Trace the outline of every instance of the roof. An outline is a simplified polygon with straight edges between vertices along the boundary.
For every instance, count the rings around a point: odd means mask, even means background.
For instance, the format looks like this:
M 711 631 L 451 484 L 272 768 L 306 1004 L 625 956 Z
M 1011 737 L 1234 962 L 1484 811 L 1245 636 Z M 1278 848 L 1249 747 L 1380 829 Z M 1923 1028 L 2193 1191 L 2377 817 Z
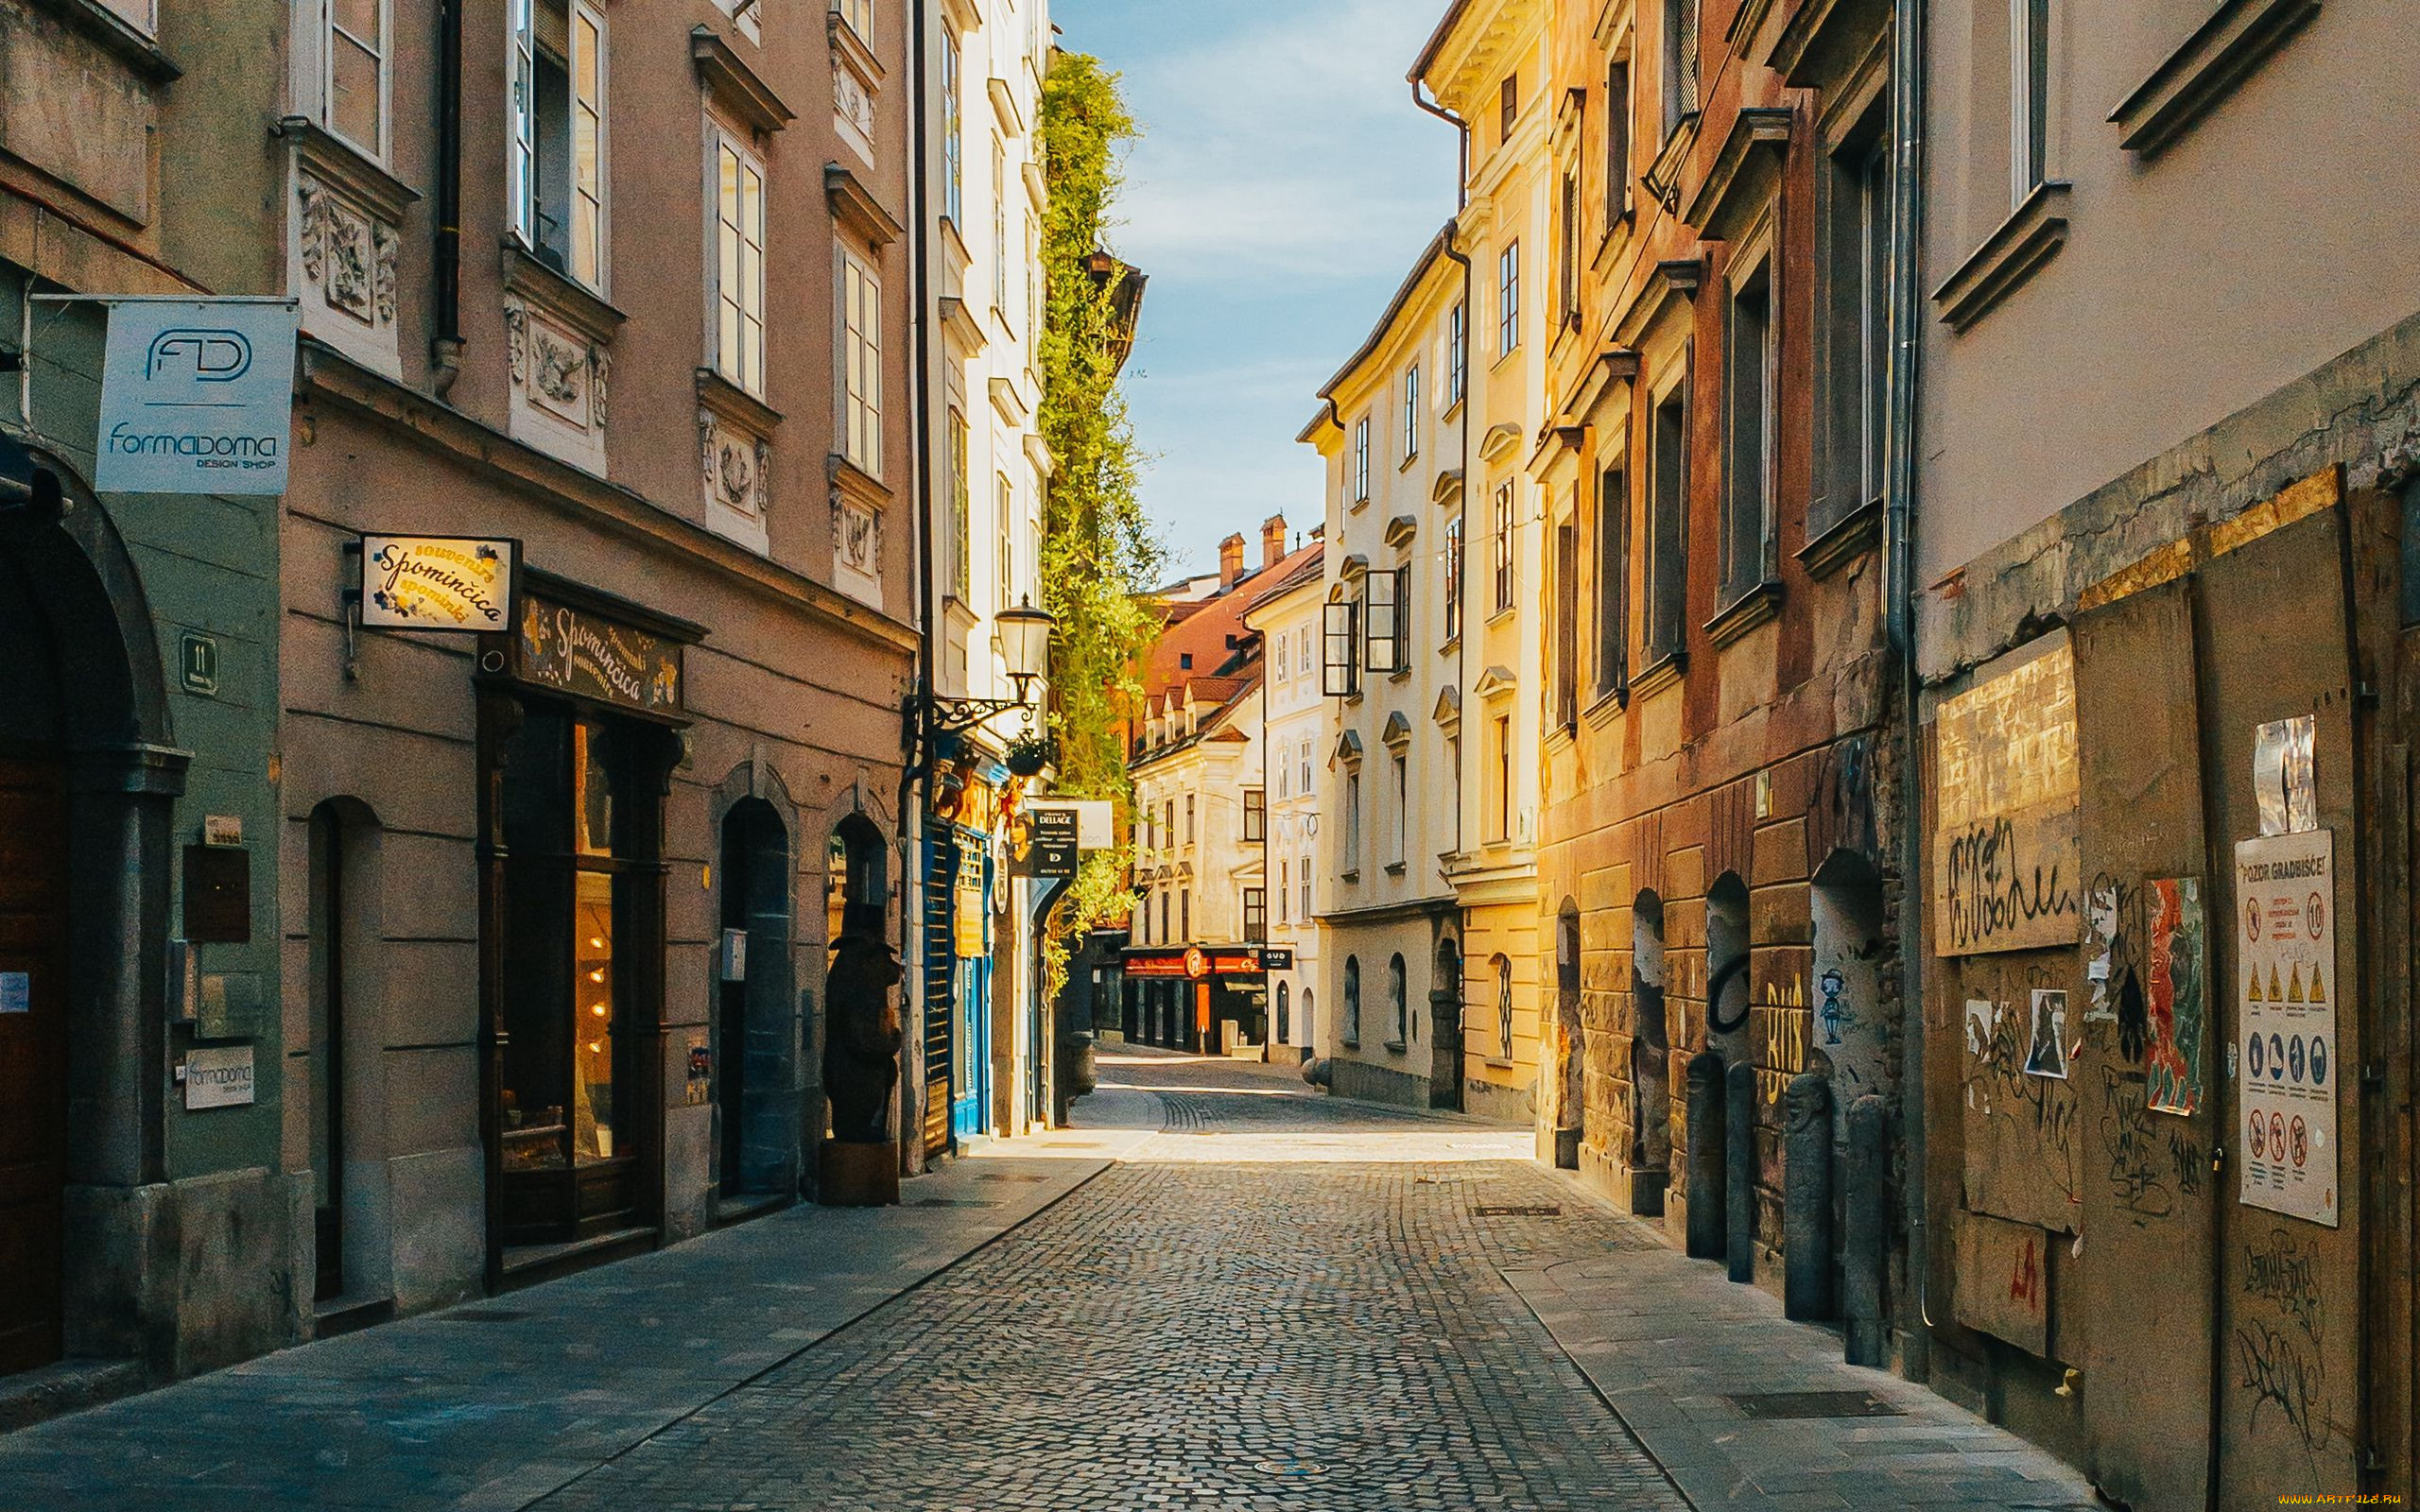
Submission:
M 1256 650 L 1247 643 L 1253 634 L 1243 622 L 1244 611 L 1262 591 L 1280 583 L 1320 554 L 1322 543 L 1316 541 L 1239 579 L 1231 588 L 1169 613 L 1159 637 L 1141 666 L 1139 680 L 1146 702 L 1155 702 L 1167 689 L 1205 678 L 1240 675 L 1257 660 Z M 1194 659 L 1190 668 L 1183 663 L 1187 653 Z
M 1406 76 L 1407 79 L 1416 84 L 1425 77 L 1446 42 L 1469 9 L 1470 0 L 1453 0 L 1424 44 L 1421 51 Z
M 1244 608 L 1246 616 L 1283 594 L 1305 585 L 1318 583 L 1323 579 L 1323 541 L 1316 541 L 1304 551 L 1295 555 L 1305 558 L 1300 564 L 1272 585 L 1253 595 Z
M 1437 262 L 1454 253 L 1458 220 L 1448 219 L 1420 252 L 1379 318 L 1358 348 L 1318 391 L 1318 397 L 1326 404 L 1296 439 L 1307 442 L 1325 418 L 1336 413 L 1331 395 L 1377 350 Z
M 1235 727 L 1236 712 L 1262 688 L 1262 680 L 1255 662 L 1253 671 L 1248 676 L 1196 678 L 1188 685 L 1200 703 L 1217 699 L 1214 709 L 1199 717 L 1195 730 L 1184 737 L 1132 752 L 1129 769 L 1140 769 L 1207 742 L 1249 741 L 1250 735 Z

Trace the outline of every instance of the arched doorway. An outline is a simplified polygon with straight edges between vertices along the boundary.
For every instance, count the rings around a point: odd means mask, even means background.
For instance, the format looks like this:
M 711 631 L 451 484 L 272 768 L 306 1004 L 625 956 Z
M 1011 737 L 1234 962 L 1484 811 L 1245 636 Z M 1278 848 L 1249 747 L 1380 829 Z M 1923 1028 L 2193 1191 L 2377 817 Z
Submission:
M 1670 1052 L 1666 1006 L 1665 916 L 1661 898 L 1651 890 L 1641 892 L 1634 903 L 1631 1069 L 1634 1092 L 1630 1160 L 1633 1211 L 1644 1215 L 1661 1215 L 1668 1183 L 1671 1137 Z
M 67 768 L 51 722 L 39 725 L 20 713 L 0 713 L 0 1374 L 56 1361 L 63 1349 L 61 1295 L 68 1094 Z M 29 627 L 9 607 L 28 602 L 0 560 L 0 654 L 10 655 L 10 664 L 47 670 L 47 658 L 27 663 L 13 656 Z M 56 683 L 34 698 L 36 716 L 56 712 Z
M 1554 1044 L 1556 1082 L 1556 1164 L 1564 1169 L 1579 1169 L 1581 1149 L 1585 1142 L 1585 1033 L 1582 1016 L 1582 978 L 1580 914 L 1576 902 L 1566 897 L 1558 910 L 1554 938 L 1556 984 Z
M 1463 1106 L 1463 998 L 1462 967 L 1458 942 L 1451 935 L 1441 937 L 1436 946 L 1432 983 L 1429 994 L 1432 1022 L 1429 1105 L 1433 1108 L 1460 1111 Z
M 717 1007 L 712 1056 L 717 1130 L 717 1193 L 718 1199 L 793 1194 L 799 1166 L 796 1107 L 798 1032 L 791 993 L 791 853 L 787 831 L 772 803 L 752 795 L 735 803 L 723 816 L 719 838 L 721 944 L 717 964 Z

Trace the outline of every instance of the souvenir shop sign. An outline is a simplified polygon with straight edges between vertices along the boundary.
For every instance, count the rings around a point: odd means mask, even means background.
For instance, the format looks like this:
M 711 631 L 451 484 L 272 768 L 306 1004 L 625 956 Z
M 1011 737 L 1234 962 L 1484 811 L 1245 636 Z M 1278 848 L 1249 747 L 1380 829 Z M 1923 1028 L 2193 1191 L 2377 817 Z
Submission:
M 2345 988 L 2337 970 L 2331 830 L 2244 839 L 2236 845 L 2236 927 L 2238 932 L 2241 1115 L 2240 1202 L 2331 1227 L 2340 1223 L 2337 1135 L 2338 1084 L 2342 1072 L 2336 1009 Z
M 523 679 L 570 694 L 652 713 L 679 712 L 683 705 L 683 646 L 678 642 L 580 610 L 533 593 L 525 594 L 517 632 L 518 672 Z
M 510 539 L 470 539 L 370 535 L 361 541 L 360 624 L 370 628 L 501 633 L 512 624 L 512 595 L 518 543 Z
M 2073 944 L 2083 926 L 2079 838 L 2079 778 L 2073 648 L 2063 637 L 2049 650 L 1943 703 L 1936 713 L 1936 826 L 1932 838 L 1936 954 L 1954 956 Z

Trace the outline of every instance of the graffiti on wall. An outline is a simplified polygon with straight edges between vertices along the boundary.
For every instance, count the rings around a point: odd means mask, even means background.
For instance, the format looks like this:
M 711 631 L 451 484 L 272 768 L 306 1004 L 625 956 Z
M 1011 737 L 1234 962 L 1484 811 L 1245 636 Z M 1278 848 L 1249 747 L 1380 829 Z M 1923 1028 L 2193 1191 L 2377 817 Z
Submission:
M 2078 831 L 2079 784 L 2073 650 L 2063 638 L 2049 650 L 1943 703 L 1936 713 L 1934 876 L 1936 954 L 1952 956 L 2070 944 L 2078 938 L 2083 909 Z

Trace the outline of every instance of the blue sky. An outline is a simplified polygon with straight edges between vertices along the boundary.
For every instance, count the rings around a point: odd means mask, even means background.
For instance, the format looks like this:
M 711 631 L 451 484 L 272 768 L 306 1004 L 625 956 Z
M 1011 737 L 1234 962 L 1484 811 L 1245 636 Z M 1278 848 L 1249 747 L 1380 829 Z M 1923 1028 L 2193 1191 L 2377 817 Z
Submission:
M 1153 456 L 1142 490 L 1177 570 L 1214 570 L 1218 539 L 1238 529 L 1256 544 L 1258 523 L 1275 511 L 1305 532 L 1322 515 L 1317 455 L 1292 439 L 1314 410 L 1317 389 L 1356 348 L 1415 256 L 1454 209 L 1455 132 L 1415 108 L 1403 77 L 1445 5 L 1439 0 L 1056 0 L 1050 12 L 1066 48 L 1094 54 L 1123 76 L 1125 94 L 1145 132 L 1131 152 L 1112 245 L 1151 278 L 1127 386 L 1141 446 Z

